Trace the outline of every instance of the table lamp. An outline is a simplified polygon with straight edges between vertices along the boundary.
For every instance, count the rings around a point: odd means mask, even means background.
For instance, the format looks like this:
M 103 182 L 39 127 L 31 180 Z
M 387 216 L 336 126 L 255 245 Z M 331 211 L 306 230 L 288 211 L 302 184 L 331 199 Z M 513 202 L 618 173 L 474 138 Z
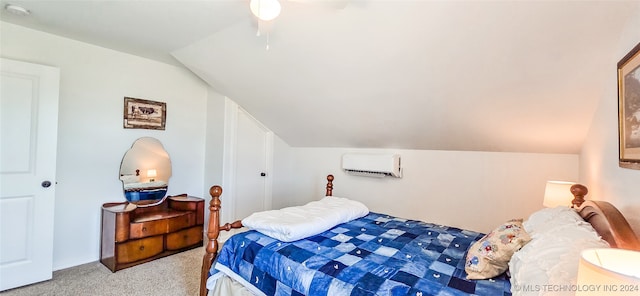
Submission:
M 595 295 L 601 296 L 612 295 L 640 295 L 640 252 L 622 249 L 610 248 L 599 248 L 597 249 L 587 249 L 582 251 L 579 263 L 576 290 L 576 296 Z
M 550 208 L 560 206 L 566 206 L 570 205 L 574 197 L 571 192 L 571 186 L 575 184 L 575 183 L 563 181 L 547 181 L 544 195 L 543 206 Z
M 156 175 L 157 177 L 157 173 L 156 169 L 150 169 L 148 170 L 147 171 L 147 177 L 150 177 L 149 182 L 154 182 L 155 180 Z

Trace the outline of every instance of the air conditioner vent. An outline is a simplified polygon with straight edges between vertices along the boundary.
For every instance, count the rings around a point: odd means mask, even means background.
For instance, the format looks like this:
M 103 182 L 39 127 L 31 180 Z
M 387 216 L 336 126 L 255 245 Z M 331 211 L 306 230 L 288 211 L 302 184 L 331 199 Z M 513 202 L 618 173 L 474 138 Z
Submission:
M 384 177 L 386 176 L 399 178 L 402 177 L 402 172 L 400 159 L 400 155 L 396 154 L 373 154 L 353 153 L 343 154 L 342 161 L 342 168 L 347 174 L 354 175 L 372 177 Z

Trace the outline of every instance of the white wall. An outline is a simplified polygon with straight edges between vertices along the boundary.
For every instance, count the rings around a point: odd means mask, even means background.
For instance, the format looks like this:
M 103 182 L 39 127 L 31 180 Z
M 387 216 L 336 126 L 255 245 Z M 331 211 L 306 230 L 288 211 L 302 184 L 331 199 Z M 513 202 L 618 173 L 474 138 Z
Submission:
M 640 233 L 640 170 L 623 169 L 618 166 L 618 104 L 616 64 L 623 57 L 640 41 L 640 8 L 638 8 L 627 24 L 625 31 L 621 33 L 617 54 L 611 57 L 611 70 L 606 77 L 607 88 L 603 93 L 580 157 L 580 178 L 590 189 L 589 198 L 609 201 L 619 208 L 631 223 L 636 233 Z
M 221 185 L 223 180 L 223 153 L 224 147 L 225 97 L 210 87 L 208 93 L 208 101 L 206 113 L 207 114 L 205 158 L 204 191 L 203 197 L 208 207 L 211 199 L 209 192 L 212 185 Z M 206 226 L 209 219 L 208 210 L 206 210 L 205 221 Z
M 2 22 L 1 27 L 1 56 L 7 58 L 59 67 L 61 72 L 59 109 L 57 175 L 54 239 L 54 270 L 98 260 L 99 256 L 101 209 L 102 203 L 124 201 L 122 185 L 118 177 L 120 163 L 123 156 L 135 139 L 144 136 L 156 137 L 163 143 L 172 160 L 173 172 L 169 187 L 169 194 L 187 193 L 197 196 L 204 196 L 204 158 L 207 104 L 207 87 L 202 81 L 186 70 L 165 64 Z M 165 131 L 161 131 L 123 128 L 123 96 L 167 102 L 167 122 Z
M 322 148 L 282 148 L 291 152 L 291 178 L 288 183 L 279 185 L 290 186 L 291 190 L 278 189 L 281 195 L 274 194 L 274 206 L 302 204 L 321 197 L 325 193 L 326 174 L 335 175 L 333 195 L 351 198 L 364 202 L 373 211 L 386 213 L 397 216 L 432 222 L 485 232 L 489 231 L 502 222 L 514 218 L 526 218 L 532 212 L 541 208 L 546 180 L 578 181 L 578 155 L 443 151 L 362 149 Z M 395 152 L 401 154 L 404 178 L 371 178 L 346 175 L 340 169 L 342 153 L 359 152 Z
M 272 201 L 271 208 L 276 209 L 299 204 L 299 198 L 296 198 L 296 192 L 291 188 L 295 188 L 295 182 L 299 179 L 295 177 L 298 173 L 293 168 L 293 160 L 292 156 L 293 150 L 289 145 L 276 135 L 274 135 L 273 160 L 273 171 L 271 172 L 272 184 Z

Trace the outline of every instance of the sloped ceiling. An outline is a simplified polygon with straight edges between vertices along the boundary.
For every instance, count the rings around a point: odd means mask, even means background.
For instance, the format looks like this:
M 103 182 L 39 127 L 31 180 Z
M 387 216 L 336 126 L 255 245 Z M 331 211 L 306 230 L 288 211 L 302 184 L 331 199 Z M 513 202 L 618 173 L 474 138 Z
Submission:
M 248 12 L 248 4 L 243 1 L 144 1 L 138 2 L 106 1 L 84 1 L 84 9 L 73 8 L 73 1 L 51 1 L 37 2 L 44 11 L 39 29 L 187 67 L 219 92 L 235 101 L 289 144 L 298 147 L 351 147 L 555 153 L 579 153 L 598 102 L 606 89 L 615 88 L 616 52 L 620 35 L 631 13 L 638 5 L 637 1 L 399 1 L 382 0 L 329 2 L 283 0 L 281 15 L 271 23 L 257 23 Z M 75 10 L 77 16 L 61 8 Z M 22 25 L 35 27 L 23 21 Z

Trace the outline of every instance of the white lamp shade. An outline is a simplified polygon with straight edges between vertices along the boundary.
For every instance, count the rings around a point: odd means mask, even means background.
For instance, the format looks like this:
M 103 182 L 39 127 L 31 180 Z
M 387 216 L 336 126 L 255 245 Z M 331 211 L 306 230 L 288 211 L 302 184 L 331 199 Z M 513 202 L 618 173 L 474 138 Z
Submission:
M 561 181 L 547 181 L 544 195 L 543 206 L 548 208 L 560 206 L 570 206 L 572 201 L 574 197 L 570 190 L 571 186 L 576 183 Z
M 281 4 L 276 0 L 250 0 L 250 10 L 255 16 L 261 20 L 265 21 L 269 21 L 274 19 L 280 14 L 281 8 Z
M 589 249 L 582 251 L 579 263 L 577 279 L 576 296 L 593 295 L 603 296 L 610 295 L 640 295 L 640 262 L 640 252 L 613 248 L 605 248 L 601 249 Z M 635 287 L 634 290 L 623 290 Z

